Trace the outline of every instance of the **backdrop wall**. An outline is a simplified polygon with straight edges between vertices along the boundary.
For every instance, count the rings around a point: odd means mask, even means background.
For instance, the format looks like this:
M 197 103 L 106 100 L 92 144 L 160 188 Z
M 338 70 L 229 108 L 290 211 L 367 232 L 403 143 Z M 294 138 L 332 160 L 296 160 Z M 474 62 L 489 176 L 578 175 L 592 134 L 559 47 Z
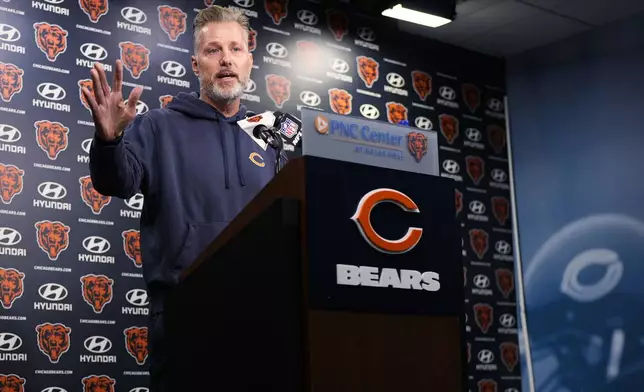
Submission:
M 137 223 L 144 200 L 140 194 L 127 201 L 102 196 L 93 190 L 88 174 L 88 146 L 94 130 L 90 113 L 81 98 L 80 86 L 91 83 L 88 72 L 94 61 L 103 61 L 111 81 L 113 64 L 118 57 L 125 62 L 124 96 L 137 84 L 145 86 L 138 112 L 159 109 L 179 92 L 199 89 L 197 80 L 190 71 L 191 23 L 197 11 L 207 5 L 202 1 L 138 1 L 6 0 L 0 4 L 0 187 L 0 281 L 2 292 L 0 315 L 0 376 L 33 391 L 56 392 L 86 390 L 91 383 L 105 383 L 121 391 L 143 392 L 147 381 L 147 296 L 142 278 Z M 250 41 L 255 61 L 252 79 L 242 100 L 254 112 L 279 109 L 296 114 L 302 106 L 385 121 L 405 118 L 421 131 L 438 130 L 442 175 L 455 179 L 458 215 L 462 222 L 467 324 L 471 387 L 472 391 L 516 391 L 520 384 L 517 349 L 514 287 L 503 100 L 503 63 L 498 60 L 399 33 L 389 24 L 339 10 L 328 9 L 318 2 L 275 0 L 233 0 L 216 3 L 237 7 L 250 17 L 253 30 Z
M 508 62 L 508 91 L 520 245 L 524 279 L 528 334 L 531 343 L 537 392 L 562 391 L 624 391 L 640 389 L 644 365 L 644 347 L 642 343 L 644 289 L 640 278 L 644 272 L 644 183 L 642 179 L 642 146 L 644 142 L 644 95 L 640 89 L 644 84 L 644 13 L 628 20 L 527 53 Z

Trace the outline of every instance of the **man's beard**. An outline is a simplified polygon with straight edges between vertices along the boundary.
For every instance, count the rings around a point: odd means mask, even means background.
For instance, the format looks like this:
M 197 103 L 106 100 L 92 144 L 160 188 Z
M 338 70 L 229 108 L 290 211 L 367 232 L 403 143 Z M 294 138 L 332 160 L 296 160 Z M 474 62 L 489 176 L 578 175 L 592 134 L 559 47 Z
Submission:
M 209 78 L 202 74 L 199 77 L 200 84 L 205 95 L 214 102 L 231 101 L 239 98 L 243 94 L 248 81 L 248 78 L 241 77 L 240 80 L 231 87 L 221 88 L 217 83 L 213 82 L 214 76 Z

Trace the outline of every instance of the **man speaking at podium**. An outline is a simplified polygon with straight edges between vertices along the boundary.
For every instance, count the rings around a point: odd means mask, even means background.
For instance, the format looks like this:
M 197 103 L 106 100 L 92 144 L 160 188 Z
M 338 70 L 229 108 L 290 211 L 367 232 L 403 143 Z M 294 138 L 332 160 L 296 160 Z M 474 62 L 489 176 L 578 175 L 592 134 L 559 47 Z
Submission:
M 180 274 L 243 208 L 273 178 L 276 155 L 270 147 L 265 150 L 236 123 L 246 116 L 246 109 L 239 100 L 250 77 L 253 59 L 248 49 L 249 21 L 243 14 L 228 8 L 212 6 L 200 11 L 194 21 L 194 53 L 191 58 L 192 67 L 199 80 L 200 92 L 180 93 L 163 109 L 152 110 L 142 115 L 136 115 L 136 104 L 142 93 L 141 86 L 132 90 L 126 102 L 122 95 L 123 63 L 117 61 L 111 90 L 102 65 L 97 65 L 90 71 L 94 86 L 94 95 L 85 87 L 82 92 L 90 107 L 95 125 L 95 133 L 91 147 L 89 168 L 93 185 L 100 194 L 128 199 L 140 191 L 145 197 L 140 225 L 143 272 L 150 299 L 151 313 L 148 338 L 151 379 L 151 392 L 165 391 L 167 381 L 173 370 L 169 368 L 164 342 L 173 338 L 163 332 L 163 297 L 177 282 Z

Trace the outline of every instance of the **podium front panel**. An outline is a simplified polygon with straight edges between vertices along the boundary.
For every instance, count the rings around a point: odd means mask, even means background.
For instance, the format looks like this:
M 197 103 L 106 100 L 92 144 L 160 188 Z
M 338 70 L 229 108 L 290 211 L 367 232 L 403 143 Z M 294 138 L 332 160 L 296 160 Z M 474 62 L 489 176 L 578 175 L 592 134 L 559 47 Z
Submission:
M 454 190 L 453 181 L 440 177 L 308 156 L 306 168 L 306 198 L 309 307 L 314 309 L 438 315 L 462 317 L 463 313 L 463 275 L 460 231 L 455 216 Z

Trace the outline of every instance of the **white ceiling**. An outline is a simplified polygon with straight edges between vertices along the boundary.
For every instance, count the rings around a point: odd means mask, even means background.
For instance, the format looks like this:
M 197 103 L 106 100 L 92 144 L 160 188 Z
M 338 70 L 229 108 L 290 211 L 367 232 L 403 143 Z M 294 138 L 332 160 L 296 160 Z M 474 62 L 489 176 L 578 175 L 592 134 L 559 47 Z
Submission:
M 499 57 L 508 57 L 561 39 L 629 16 L 644 10 L 644 0 L 461 0 L 456 7 L 457 16 L 453 22 L 438 28 L 427 28 L 410 23 L 399 22 L 399 27 L 403 31 L 428 37 L 468 49 Z

